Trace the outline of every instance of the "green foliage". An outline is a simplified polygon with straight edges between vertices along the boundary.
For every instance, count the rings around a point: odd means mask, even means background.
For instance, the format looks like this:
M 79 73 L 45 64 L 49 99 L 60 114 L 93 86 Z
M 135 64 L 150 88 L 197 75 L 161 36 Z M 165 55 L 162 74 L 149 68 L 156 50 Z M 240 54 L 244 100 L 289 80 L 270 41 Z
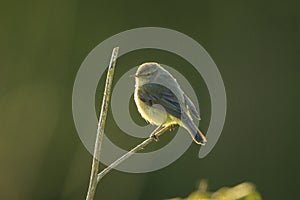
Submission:
M 230 188 L 231 187 L 225 187 L 221 188 L 215 192 L 211 192 L 207 191 L 207 182 L 205 181 L 201 181 L 199 185 L 199 186 L 198 190 L 192 193 L 186 198 L 173 198 L 168 200 L 262 200 L 260 194 L 256 191 L 255 186 L 251 183 L 246 182 Z

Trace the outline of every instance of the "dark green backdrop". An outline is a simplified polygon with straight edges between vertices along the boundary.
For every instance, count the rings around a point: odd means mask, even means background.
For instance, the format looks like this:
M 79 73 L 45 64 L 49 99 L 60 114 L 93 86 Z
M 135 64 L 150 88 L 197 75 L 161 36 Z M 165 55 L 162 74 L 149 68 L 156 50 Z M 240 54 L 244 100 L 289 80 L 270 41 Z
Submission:
M 296 199 L 299 186 L 299 155 L 297 147 L 299 143 L 299 56 L 300 14 L 298 1 L 120 1 L 53 1 L 2 1 L 0 9 L 1 30 L 0 35 L 0 134 L 0 199 L 84 199 L 90 174 L 91 156 L 84 147 L 76 133 L 72 117 L 71 98 L 74 79 L 82 61 L 93 48 L 108 37 L 125 30 L 138 27 L 151 26 L 170 28 L 186 34 L 202 44 L 217 64 L 224 80 L 228 99 L 228 109 L 225 127 L 219 141 L 209 156 L 201 160 L 197 158 L 198 146 L 193 144 L 182 157 L 170 166 L 155 172 L 144 174 L 130 174 L 114 171 L 101 182 L 97 190 L 96 199 L 140 199 L 149 200 L 185 196 L 194 190 L 201 179 L 207 179 L 211 190 L 215 190 L 223 186 L 232 186 L 245 181 L 253 182 L 264 199 Z M 150 50 L 131 52 L 119 59 L 116 75 L 116 80 L 128 69 L 144 61 L 155 60 L 173 66 L 188 77 L 199 93 L 203 122 L 201 122 L 204 131 L 209 122 L 210 103 L 206 88 L 200 76 L 191 77 L 192 67 L 179 65 L 186 62 L 166 52 Z M 138 142 L 121 133 L 115 127 L 110 113 L 107 129 L 113 142 L 125 148 L 129 148 Z M 131 114 L 138 123 L 144 123 L 135 112 L 133 104 Z M 96 98 L 100 102 L 104 78 L 99 84 L 99 94 Z M 165 140 L 173 136 L 169 134 L 164 136 Z

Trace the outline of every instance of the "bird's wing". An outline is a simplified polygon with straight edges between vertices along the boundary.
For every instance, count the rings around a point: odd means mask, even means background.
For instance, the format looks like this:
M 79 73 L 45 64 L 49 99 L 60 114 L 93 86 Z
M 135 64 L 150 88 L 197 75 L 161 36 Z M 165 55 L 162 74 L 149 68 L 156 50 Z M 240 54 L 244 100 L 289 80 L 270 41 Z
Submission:
M 196 118 L 200 120 L 200 115 L 196 108 L 194 104 L 186 94 L 182 95 L 184 96 L 184 99 L 185 103 L 188 107 L 190 111 Z
M 145 84 L 139 87 L 138 94 L 139 99 L 148 105 L 151 106 L 155 104 L 159 104 L 160 105 L 165 109 L 167 113 L 179 119 L 181 118 L 181 107 L 177 97 L 176 96 L 170 89 L 162 85 L 154 83 L 148 83 L 150 84 Z

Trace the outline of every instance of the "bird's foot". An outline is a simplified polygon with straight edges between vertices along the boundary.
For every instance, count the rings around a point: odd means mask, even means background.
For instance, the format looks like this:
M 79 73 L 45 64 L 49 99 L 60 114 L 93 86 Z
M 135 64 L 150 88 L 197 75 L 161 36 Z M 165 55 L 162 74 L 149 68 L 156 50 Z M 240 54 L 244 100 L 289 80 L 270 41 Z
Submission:
M 158 136 L 154 133 L 153 135 L 152 133 L 150 137 L 156 142 L 160 141 L 159 140 Z

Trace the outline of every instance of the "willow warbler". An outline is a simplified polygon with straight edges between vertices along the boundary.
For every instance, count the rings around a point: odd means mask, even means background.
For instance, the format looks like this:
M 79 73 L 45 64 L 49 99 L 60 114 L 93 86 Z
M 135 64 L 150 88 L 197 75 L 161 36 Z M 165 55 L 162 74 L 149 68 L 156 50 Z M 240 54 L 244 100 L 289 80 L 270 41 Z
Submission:
M 165 127 L 177 124 L 186 129 L 191 135 L 194 141 L 198 144 L 204 145 L 206 142 L 206 138 L 194 123 L 192 117 L 192 115 L 200 121 L 200 116 L 193 103 L 189 98 L 182 90 L 174 77 L 166 70 L 157 63 L 151 62 L 140 65 L 135 75 L 135 86 L 134 99 L 139 112 L 144 119 L 152 124 Z

